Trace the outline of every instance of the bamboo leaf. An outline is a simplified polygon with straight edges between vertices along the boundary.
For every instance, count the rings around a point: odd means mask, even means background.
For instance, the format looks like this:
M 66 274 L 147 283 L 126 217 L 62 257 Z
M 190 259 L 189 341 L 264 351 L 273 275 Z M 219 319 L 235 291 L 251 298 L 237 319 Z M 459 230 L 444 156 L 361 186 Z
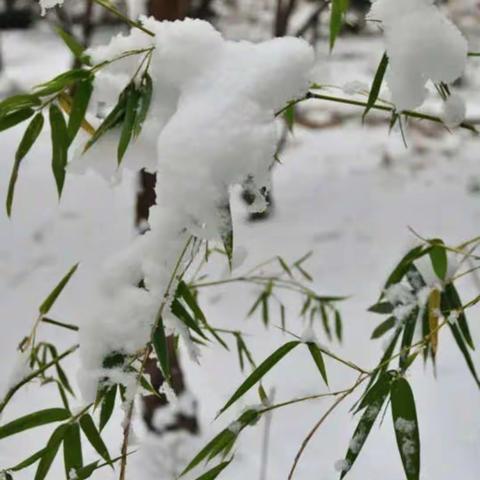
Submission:
M 45 479 L 56 456 L 62 442 L 64 438 L 65 433 L 69 426 L 68 424 L 63 424 L 58 427 L 53 433 L 48 442 L 45 448 L 35 474 L 34 480 L 43 480 Z
M 345 459 L 348 468 L 342 471 L 340 478 L 344 478 L 355 462 L 363 447 L 380 412 L 388 394 L 389 390 L 389 384 L 386 382 L 381 384 L 381 388 L 371 388 L 375 392 L 364 398 L 365 410 L 355 430 L 348 449 Z
M 80 426 L 83 432 L 92 446 L 97 452 L 107 463 L 111 463 L 111 458 L 109 454 L 108 450 L 104 442 L 91 417 L 89 414 L 84 414 L 80 419 Z
M 138 112 L 135 119 L 134 132 L 134 136 L 137 137 L 139 136 L 144 123 L 147 117 L 150 107 L 153 94 L 153 83 L 150 75 L 147 72 L 143 77 L 141 86 L 140 91 L 140 96 Z
M 14 420 L 0 427 L 0 439 L 17 434 L 23 431 L 56 422 L 64 421 L 70 417 L 70 413 L 66 409 L 58 408 L 52 408 L 39 411 L 32 413 Z
M 371 339 L 375 339 L 379 338 L 389 331 L 395 326 L 397 322 L 395 317 L 391 316 L 393 317 L 390 317 L 375 328 L 371 336 Z
M 341 30 L 343 23 L 344 17 L 348 9 L 349 5 L 349 0 L 332 0 L 331 5 L 330 30 L 330 37 L 329 41 L 330 45 L 330 50 L 332 50 L 335 44 L 337 37 Z
M 169 381 L 171 375 L 169 353 L 168 345 L 164 327 L 163 320 L 161 314 L 157 319 L 157 324 L 152 336 L 152 343 L 159 362 L 161 367 L 161 370 L 166 380 Z
M 100 424 L 99 422 L 100 432 L 101 432 L 107 424 L 111 417 L 114 409 L 117 390 L 117 385 L 113 385 L 107 390 L 105 394 L 101 405 L 100 416 Z
M 41 105 L 41 100 L 37 96 L 29 94 L 21 94 L 9 97 L 0 102 L 0 117 L 4 117 L 6 115 L 15 111 L 22 110 L 30 108 L 37 107 Z
M 24 469 L 32 465 L 38 461 L 43 455 L 45 453 L 45 449 L 41 449 L 33 454 L 29 457 L 13 467 L 9 468 L 10 471 L 19 471 Z
M 249 390 L 283 358 L 301 342 L 297 341 L 293 341 L 285 344 L 268 357 L 265 361 L 260 364 L 235 392 L 218 414 L 219 415 L 225 411 Z
M 389 59 L 386 53 L 384 53 L 378 67 L 372 84 L 367 102 L 367 105 L 363 114 L 363 120 L 375 104 L 377 100 L 380 93 L 381 88 L 389 62 Z
M 78 423 L 71 423 L 66 430 L 63 443 L 64 463 L 67 478 L 69 478 L 72 469 L 75 471 L 83 466 L 83 460 L 80 430 Z
M 216 479 L 223 470 L 230 464 L 232 460 L 231 460 L 224 462 L 214 467 L 196 479 L 197 480 L 212 480 Z
M 82 81 L 78 84 L 74 94 L 73 101 L 68 123 L 68 135 L 70 144 L 74 140 L 84 121 L 85 117 L 93 91 L 93 86 L 91 78 Z
M 10 218 L 12 209 L 15 187 L 18 176 L 20 165 L 22 161 L 38 138 L 44 126 L 44 116 L 39 112 L 31 121 L 27 128 L 16 152 L 14 164 L 10 178 L 7 196 L 6 205 L 7 214 Z
M 440 280 L 445 279 L 448 267 L 448 263 L 446 250 L 442 241 L 435 241 L 435 244 L 431 248 L 429 253 L 433 269 Z
M 465 314 L 463 310 L 462 302 L 459 295 L 457 290 L 453 284 L 454 283 L 450 283 L 445 286 L 444 290 L 444 294 L 442 297 L 442 301 L 445 305 L 445 314 L 448 318 L 449 311 L 454 310 L 458 311 L 458 321 L 457 319 L 458 326 L 466 342 L 471 349 L 474 350 L 475 346 L 473 341 Z
M 388 314 L 393 312 L 394 307 L 391 303 L 387 302 L 379 302 L 368 309 L 369 312 L 380 314 Z
M 133 85 L 128 91 L 125 113 L 117 154 L 118 165 L 120 165 L 128 148 L 134 132 L 137 109 L 139 105 L 140 95 Z
M 52 156 L 52 169 L 56 183 L 59 197 L 60 199 L 64 184 L 68 159 L 68 152 L 69 140 L 67 126 L 63 114 L 57 105 L 52 104 L 49 111 L 50 124 L 51 128 Z
M 335 331 L 338 342 L 342 342 L 343 336 L 343 328 L 341 316 L 339 311 L 337 309 L 335 312 Z
M 32 116 L 35 113 L 33 109 L 29 108 L 25 108 L 20 110 L 9 113 L 0 117 L 0 132 L 9 129 L 26 120 Z
M 44 301 L 39 308 L 40 314 L 45 315 L 49 312 L 52 307 L 78 268 L 78 264 L 75 264 L 69 271 L 62 279 L 52 291 L 49 295 Z
M 88 59 L 84 54 L 85 50 L 84 46 L 79 43 L 73 36 L 65 31 L 61 27 L 57 26 L 55 28 L 56 33 L 58 34 L 65 44 L 76 58 L 85 64 L 89 64 Z
M 325 364 L 322 353 L 320 349 L 316 344 L 312 343 L 307 343 L 308 348 L 313 359 L 324 381 L 328 386 L 328 379 Z
M 417 415 L 413 393 L 408 382 L 403 377 L 399 377 L 392 383 L 391 390 L 391 407 L 397 443 L 400 454 L 406 475 L 408 480 L 419 480 L 420 476 L 420 442 Z
M 35 88 L 34 92 L 36 96 L 48 96 L 56 94 L 78 82 L 86 79 L 92 76 L 91 75 L 90 71 L 83 69 L 74 69 L 63 73 L 48 82 L 39 85 Z

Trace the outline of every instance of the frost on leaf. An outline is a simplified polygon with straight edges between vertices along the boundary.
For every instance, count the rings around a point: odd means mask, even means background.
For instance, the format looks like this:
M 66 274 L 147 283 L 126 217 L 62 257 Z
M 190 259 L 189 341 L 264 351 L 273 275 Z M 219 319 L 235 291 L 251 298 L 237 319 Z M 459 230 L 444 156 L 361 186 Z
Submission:
M 381 21 L 384 30 L 386 49 L 389 60 L 389 67 L 387 71 L 386 80 L 392 95 L 392 100 L 399 111 L 416 108 L 422 105 L 427 95 L 426 85 L 429 80 L 436 83 L 452 83 L 462 75 L 465 69 L 468 50 L 467 41 L 453 23 L 438 9 L 433 0 L 374 0 L 369 16 L 370 20 Z

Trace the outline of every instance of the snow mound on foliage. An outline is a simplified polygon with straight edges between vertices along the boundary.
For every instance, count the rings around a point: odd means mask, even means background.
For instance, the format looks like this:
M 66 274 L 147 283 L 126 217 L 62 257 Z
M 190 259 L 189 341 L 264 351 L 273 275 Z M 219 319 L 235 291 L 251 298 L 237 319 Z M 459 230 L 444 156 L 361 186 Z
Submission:
M 101 368 L 103 358 L 110 352 L 135 353 L 147 343 L 159 307 L 166 295 L 171 295 L 177 284 L 169 285 L 178 259 L 192 235 L 202 239 L 219 239 L 227 227 L 226 207 L 229 202 L 229 187 L 248 181 L 249 188 L 259 196 L 261 189 L 269 187 L 269 171 L 274 160 L 278 136 L 274 113 L 285 105 L 287 101 L 306 92 L 314 59 L 313 50 L 304 41 L 292 38 L 277 39 L 258 44 L 226 41 L 209 23 L 197 20 L 160 22 L 145 18 L 142 23 L 156 35 L 151 37 L 136 29 L 127 36 L 118 35 L 107 45 L 92 49 L 88 53 L 95 64 L 116 58 L 127 51 L 155 47 L 149 71 L 153 79 L 154 93 L 151 109 L 141 135 L 125 157 L 124 163 L 134 169 L 145 168 L 157 173 L 157 205 L 150 209 L 150 231 L 135 240 L 127 251 L 121 252 L 108 262 L 100 288 L 103 307 L 82 331 L 83 383 L 89 398 L 94 397 L 97 380 L 107 374 Z M 85 154 L 77 158 L 75 168 L 94 168 L 108 178 L 117 172 L 116 153 L 119 131 L 113 131 Z M 121 90 L 139 68 L 143 57 L 139 55 L 126 58 L 112 64 L 98 81 L 96 102 L 112 102 L 107 96 L 102 100 L 98 93 L 111 91 L 105 84 Z M 189 336 L 187 329 L 169 313 L 169 296 L 164 316 L 166 327 L 179 334 L 189 344 Z M 190 244 L 183 262 L 177 267 L 180 272 L 194 251 L 194 245 Z M 189 345 L 190 353 L 196 355 L 195 349 Z M 137 288 L 141 280 L 146 288 Z
M 450 83 L 458 79 L 465 71 L 468 49 L 467 41 L 453 23 L 443 15 L 432 0 L 374 0 L 368 17 L 372 20 L 381 21 L 384 29 L 386 49 L 390 62 L 386 78 L 395 105 L 399 111 L 416 108 L 424 102 L 427 92 L 425 87 L 428 81 Z

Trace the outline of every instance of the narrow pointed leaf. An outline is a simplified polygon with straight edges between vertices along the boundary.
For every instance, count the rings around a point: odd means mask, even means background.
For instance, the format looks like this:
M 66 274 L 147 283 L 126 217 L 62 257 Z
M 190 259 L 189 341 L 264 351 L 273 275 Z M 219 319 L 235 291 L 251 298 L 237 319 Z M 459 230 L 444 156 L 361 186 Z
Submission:
M 330 46 L 330 50 L 332 50 L 335 44 L 336 39 L 341 30 L 343 23 L 344 17 L 348 9 L 349 5 L 349 0 L 332 0 L 331 5 L 330 30 L 330 36 L 329 40 Z
M 89 414 L 84 414 L 80 419 L 80 426 L 83 432 L 92 446 L 97 452 L 106 462 L 111 463 L 111 458 L 107 448 L 98 430 Z
M 47 409 L 35 412 L 17 419 L 0 427 L 0 439 L 16 434 L 29 429 L 56 422 L 64 421 L 70 417 L 69 413 L 66 409 L 58 408 L 51 409 Z
M 64 463 L 67 479 L 72 469 L 75 471 L 83 466 L 82 444 L 81 443 L 80 428 L 78 423 L 73 423 L 66 429 L 63 443 Z
M 287 343 L 278 349 L 256 368 L 252 373 L 235 392 L 222 409 L 220 410 L 219 415 L 225 411 L 249 390 L 283 358 L 301 342 L 297 341 L 294 341 Z
M 139 93 L 135 88 L 131 88 L 128 92 L 126 103 L 125 114 L 123 121 L 123 124 L 118 147 L 117 156 L 118 164 L 120 165 L 123 159 L 133 136 L 138 105 L 140 97 Z
M 62 292 L 65 287 L 68 283 L 78 268 L 78 264 L 75 264 L 57 285 L 52 291 L 39 308 L 39 314 L 46 315 L 52 307 Z
M 73 99 L 72 108 L 70 114 L 68 124 L 68 130 L 69 142 L 71 143 L 76 136 L 84 121 L 85 117 L 93 91 L 92 79 L 86 79 L 78 84 Z
M 58 427 L 53 433 L 48 442 L 44 450 L 44 452 L 37 468 L 34 480 L 44 480 L 47 476 L 51 466 L 57 454 L 67 429 L 68 429 L 68 424 L 63 424 Z
M 99 424 L 101 432 L 107 424 L 111 417 L 114 409 L 117 390 L 117 385 L 113 385 L 107 390 L 105 394 L 101 405 L 100 416 L 100 422 Z
M 33 109 L 29 108 L 25 108 L 20 110 L 12 112 L 0 117 L 0 132 L 11 128 L 28 119 L 35 113 Z
M 384 53 L 378 67 L 372 84 L 367 102 L 367 105 L 363 114 L 363 120 L 375 104 L 377 100 L 380 93 L 381 87 L 383 83 L 385 75 L 389 62 L 388 55 Z
M 197 480 L 213 480 L 217 478 L 220 474 L 231 462 L 231 460 L 224 462 L 214 467 L 196 479 Z
M 394 327 L 397 322 L 394 316 L 390 317 L 375 328 L 371 336 L 371 339 L 375 339 L 379 338 Z
M 436 244 L 432 246 L 429 253 L 433 269 L 438 277 L 443 280 L 446 276 L 448 265 L 447 255 L 446 250 L 442 242 L 436 242 Z
M 11 216 L 12 206 L 14 195 L 15 187 L 18 176 L 20 165 L 25 156 L 26 156 L 35 142 L 38 138 L 44 126 L 44 116 L 39 112 L 32 120 L 28 126 L 16 152 L 14 164 L 10 178 L 7 196 L 6 207 L 8 216 Z
M 68 163 L 68 151 L 69 141 L 67 127 L 63 114 L 57 105 L 52 104 L 49 111 L 50 124 L 51 128 L 52 158 L 52 169 L 56 183 L 59 197 L 61 197 L 65 180 L 67 161 Z
M 397 443 L 407 479 L 410 480 L 419 480 L 420 476 L 420 441 L 417 416 L 413 393 L 408 382 L 404 378 L 400 377 L 393 382 L 391 388 L 391 407 Z
M 76 58 L 86 64 L 86 56 L 84 55 L 85 49 L 72 35 L 66 32 L 61 28 L 57 26 L 55 29 L 56 32 L 64 42 L 65 44 Z
M 43 455 L 45 453 L 45 449 L 41 449 L 33 454 L 29 457 L 16 465 L 13 467 L 9 468 L 10 471 L 19 471 L 24 469 L 32 465 L 38 461 Z
M 150 76 L 147 72 L 143 78 L 143 79 L 140 91 L 140 96 L 138 112 L 135 119 L 134 132 L 134 136 L 137 137 L 140 135 L 143 125 L 147 117 L 150 107 L 153 94 L 153 83 Z
M 320 349 L 316 344 L 312 343 L 308 343 L 307 345 L 311 355 L 324 381 L 328 386 L 328 379 L 325 364 L 322 353 Z

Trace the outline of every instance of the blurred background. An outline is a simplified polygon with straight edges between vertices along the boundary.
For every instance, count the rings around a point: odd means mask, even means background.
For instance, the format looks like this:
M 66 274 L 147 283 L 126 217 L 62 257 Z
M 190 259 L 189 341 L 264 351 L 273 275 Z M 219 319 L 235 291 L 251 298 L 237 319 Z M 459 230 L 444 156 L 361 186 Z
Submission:
M 277 254 L 291 261 L 313 251 L 306 264 L 313 277 L 312 289 L 326 295 L 349 295 L 340 307 L 344 321 L 344 342 L 330 347 L 366 368 L 373 368 L 382 352 L 382 342 L 368 340 L 380 318 L 366 310 L 375 301 L 389 271 L 415 240 L 408 226 L 426 237 L 440 237 L 453 246 L 480 234 L 480 140 L 469 131 L 449 131 L 437 124 L 416 121 L 405 126 L 406 146 L 399 130 L 389 131 L 389 116 L 372 112 L 362 124 L 360 108 L 312 100 L 297 107 L 293 133 L 279 119 L 281 164 L 273 169 L 273 189 L 267 214 L 258 219 L 247 214 L 248 192 L 234 191 L 233 205 L 236 243 L 245 260 L 233 273 L 238 274 Z M 56 305 L 55 316 L 80 326 L 92 307 L 99 264 L 112 252 L 129 244 L 152 202 L 152 177 L 127 173 L 121 182 L 107 182 L 92 173 L 84 176 L 69 175 L 60 205 L 50 171 L 50 143 L 47 131 L 22 163 L 12 220 L 0 214 L 0 391 L 7 384 L 18 344 L 33 323 L 39 304 L 73 263 L 81 262 L 80 270 Z M 116 5 L 131 17 L 146 13 L 165 21 L 191 16 L 211 21 L 228 39 L 259 41 L 286 35 L 300 36 L 313 44 L 318 57 L 313 81 L 332 87 L 332 91 L 364 100 L 384 50 L 380 29 L 364 19 L 369 7 L 368 0 L 352 0 L 347 23 L 332 54 L 328 46 L 329 3 L 321 0 L 133 0 Z M 423 480 L 477 480 L 480 466 L 480 421 L 478 391 L 450 337 L 440 338 L 437 377 L 419 361 L 410 378 L 416 394 L 422 440 Z M 126 33 L 128 28 L 89 0 L 66 1 L 42 19 L 36 1 L 6 0 L 0 3 L 0 97 L 21 93 L 71 67 L 75 61 L 53 29 L 59 25 L 86 46 L 106 42 L 114 33 Z M 275 412 L 266 426 L 264 422 L 242 434 L 236 459 L 223 478 L 271 480 L 285 479 L 301 441 L 329 404 L 325 401 L 315 401 Z M 200 366 L 181 355 L 185 385 L 198 402 L 198 433 L 181 454 L 188 458 L 235 415 L 213 422 L 216 412 L 243 379 L 235 357 L 215 345 L 203 350 Z M 290 338 L 272 326 L 268 331 L 257 317 L 245 318 L 259 292 L 252 286 L 223 287 L 202 292 L 200 301 L 213 325 L 245 331 L 255 358 L 258 362 Z M 333 463 L 344 456 L 355 425 L 347 403 L 332 416 L 308 447 L 295 477 L 300 480 L 330 480 L 338 476 Z M 388 414 L 380 428 L 376 428 L 348 478 L 402 480 L 404 476 Z M 306 353 L 295 352 L 267 377 L 266 387 L 278 401 L 327 391 Z M 166 463 L 165 439 L 138 423 L 138 436 L 143 448 L 131 461 L 132 479 L 172 479 Z M 471 51 L 480 51 L 480 1 L 454 0 L 441 4 L 468 39 Z M 11 466 L 38 449 L 49 435 L 48 427 L 0 442 L 0 467 Z M 44 408 L 58 404 L 54 387 L 27 387 L 6 410 L 2 422 L 32 411 L 32 403 Z M 480 63 L 472 58 L 465 76 L 454 88 L 467 100 L 468 121 L 480 123 Z M 15 151 L 24 129 L 20 127 L 1 134 L 0 197 L 4 199 Z M 303 327 L 298 297 L 285 296 L 288 328 L 300 335 Z M 354 373 L 328 361 L 332 391 L 353 383 Z M 44 325 L 40 334 L 64 348 L 77 341 L 74 335 Z M 480 279 L 474 275 L 463 279 L 461 294 L 470 299 L 479 293 Z M 116 425 L 106 433 L 117 448 L 121 442 L 121 411 Z M 438 115 L 441 102 L 433 90 L 423 110 Z M 210 273 L 218 278 L 227 277 L 222 261 L 213 260 Z M 472 309 L 471 324 L 475 338 L 480 338 L 478 311 Z M 56 465 L 51 478 L 63 478 L 62 465 Z M 15 475 L 18 479 L 34 478 L 31 470 Z M 329 343 L 320 326 L 316 331 L 322 343 Z M 111 479 L 111 472 L 100 471 L 95 478 Z M 254 391 L 244 404 L 258 403 Z M 70 369 L 77 370 L 77 361 L 70 359 Z M 474 352 L 473 359 L 480 366 L 480 355 Z M 278 325 L 281 319 L 272 318 L 272 325 Z

